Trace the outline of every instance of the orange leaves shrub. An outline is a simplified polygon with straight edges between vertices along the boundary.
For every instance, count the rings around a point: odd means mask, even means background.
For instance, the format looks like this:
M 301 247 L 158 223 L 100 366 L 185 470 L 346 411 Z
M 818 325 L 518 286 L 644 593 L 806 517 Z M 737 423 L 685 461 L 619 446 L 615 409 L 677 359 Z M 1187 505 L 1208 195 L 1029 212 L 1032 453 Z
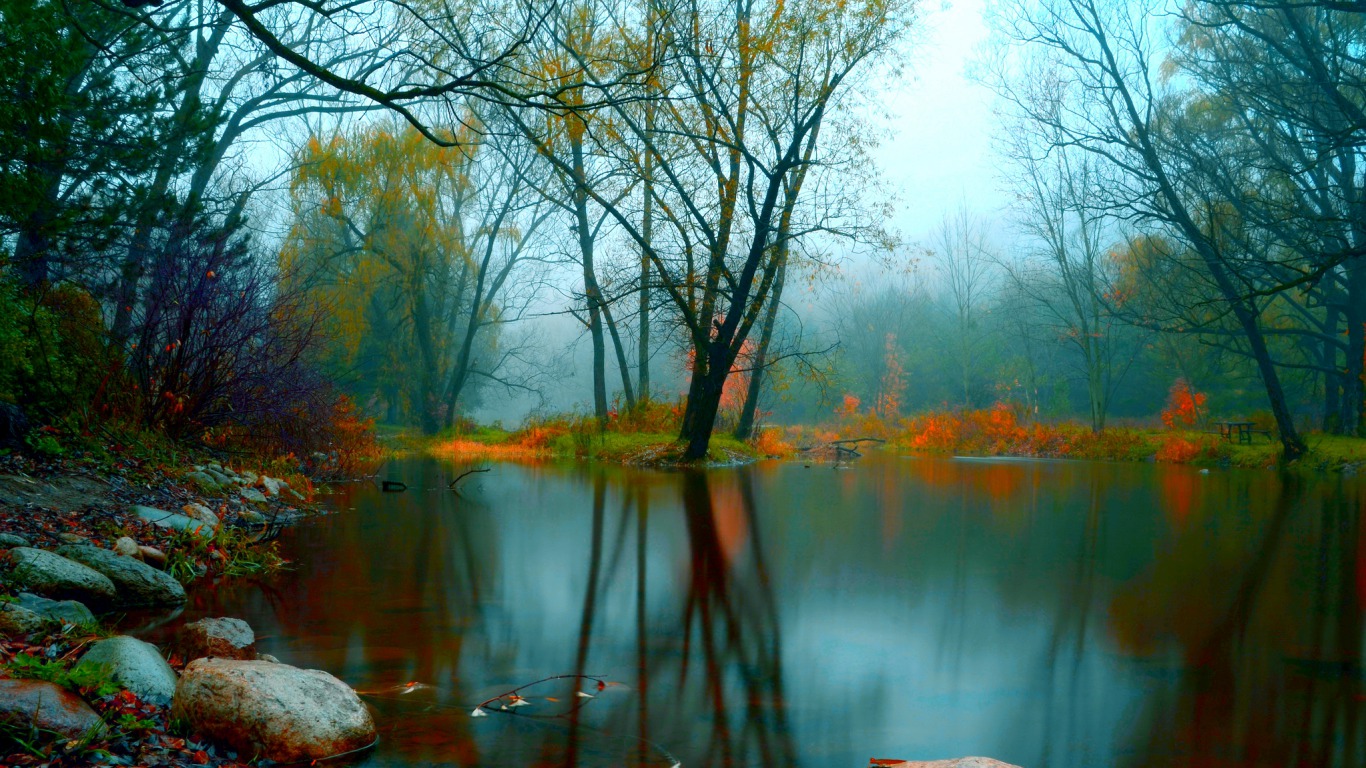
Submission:
M 935 412 L 911 419 L 906 425 L 908 436 L 902 441 L 915 449 L 931 452 L 1002 453 L 1015 453 L 1030 442 L 1031 432 L 1019 424 L 1015 412 L 1005 403 L 998 403 L 988 409 L 967 410 L 952 412 Z
M 609 413 L 607 430 L 628 434 L 635 433 L 657 434 L 678 432 L 685 404 L 680 400 L 672 404 L 651 400 L 643 400 L 637 402 L 633 408 L 625 409 L 613 408 Z
M 1074 423 L 1020 425 L 1015 409 L 1004 403 L 999 403 L 988 409 L 928 413 L 902 421 L 903 430 L 893 440 L 901 448 L 928 453 L 1026 456 L 1044 458 L 1110 459 L 1136 459 L 1152 455 L 1157 448 L 1148 433 L 1138 430 L 1115 428 L 1096 433 L 1086 426 Z
M 765 457 L 785 457 L 794 455 L 796 451 L 795 446 L 788 438 L 784 430 L 776 427 L 758 429 L 751 443 L 757 453 Z
M 963 425 L 957 414 L 951 413 L 932 413 L 912 420 L 909 425 L 910 445 L 915 448 L 932 452 L 949 452 L 957 449 L 960 443 L 959 438 Z
M 1195 436 L 1179 434 L 1171 434 L 1164 439 L 1156 454 L 1156 459 L 1163 462 L 1174 463 L 1188 463 L 1201 459 L 1218 459 L 1220 447 L 1216 439 L 1211 436 Z
M 1167 406 L 1161 413 L 1161 419 L 1168 429 L 1188 428 L 1194 426 L 1205 418 L 1207 414 L 1206 404 L 1207 396 L 1194 390 L 1184 378 L 1178 378 L 1170 387 Z

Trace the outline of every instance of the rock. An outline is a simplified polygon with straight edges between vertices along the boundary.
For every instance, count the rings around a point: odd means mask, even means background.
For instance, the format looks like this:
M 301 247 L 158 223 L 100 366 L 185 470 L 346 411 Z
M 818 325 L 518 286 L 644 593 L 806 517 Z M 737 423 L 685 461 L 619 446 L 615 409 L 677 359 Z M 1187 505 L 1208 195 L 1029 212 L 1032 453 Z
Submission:
M 201 536 L 207 536 L 213 533 L 213 528 L 202 522 L 180 514 L 156 508 L 139 505 L 132 506 L 132 512 L 141 519 L 160 527 L 178 531 L 191 531 Z
M 90 605 L 103 606 L 116 602 L 116 588 L 109 578 L 83 564 L 54 553 L 27 547 L 19 547 L 9 550 L 14 563 L 13 580 L 19 587 L 42 596 L 57 599 L 74 599 Z
M 277 664 L 281 663 L 279 659 L 269 654 L 257 654 L 257 660 Z
M 117 539 L 112 550 L 118 555 L 140 560 L 142 559 L 142 554 L 138 544 L 130 537 L 125 536 Z
M 216 469 L 212 465 L 204 471 L 216 484 L 222 486 L 230 486 L 234 484 L 234 480 L 220 469 Z
M 95 643 L 81 659 L 81 664 L 107 665 L 111 679 L 148 702 L 164 706 L 170 703 L 175 692 L 177 681 L 175 673 L 155 646 L 128 636 L 115 636 Z
M 215 477 L 202 470 L 197 470 L 186 474 L 186 479 L 194 482 L 202 491 L 210 493 L 215 493 L 221 490 L 220 486 L 222 485 Z
M 167 555 L 158 549 L 147 545 L 140 545 L 138 549 L 143 560 L 150 565 L 159 569 L 164 569 L 167 562 Z
M 293 495 L 297 499 L 300 501 L 304 501 L 306 497 L 297 491 L 291 488 L 288 488 L 289 493 Z
M 39 631 L 47 621 L 44 617 L 14 602 L 0 602 L 0 637 L 17 637 Z
M 0 533 L 0 548 L 27 547 L 31 546 L 31 542 L 24 537 L 18 535 L 6 533 Z
M 53 600 L 45 598 L 26 592 L 20 592 L 15 605 L 33 612 L 45 619 L 70 624 L 94 624 L 95 618 L 92 612 L 82 603 L 75 600 Z
M 117 604 L 121 606 L 141 606 L 176 605 L 186 602 L 186 594 L 182 585 L 171 576 L 139 560 L 121 556 L 112 551 L 88 546 L 64 546 L 57 550 L 58 554 L 86 565 L 104 575 L 114 584 L 117 594 Z
M 241 473 L 241 477 L 244 482 L 249 485 L 255 485 L 258 479 L 258 475 L 256 473 L 249 471 L 245 471 Z
M 262 487 L 272 496 L 279 496 L 281 488 L 280 481 L 263 475 L 260 479 Z
M 246 622 L 239 619 L 225 618 L 207 618 L 184 625 L 176 635 L 176 648 L 186 661 L 207 657 L 235 660 L 256 660 L 255 638 L 253 630 Z
M 88 538 L 72 533 L 60 533 L 57 538 L 65 544 L 81 544 L 88 545 L 92 543 Z
M 903 760 L 898 763 L 885 760 L 874 760 L 869 762 L 869 768 L 873 768 L 875 764 L 879 768 L 1020 768 L 1019 765 L 1014 765 L 987 757 L 956 757 L 951 760 Z
M 255 510 L 249 509 L 243 509 L 238 514 L 241 519 L 247 523 L 256 524 L 266 523 L 267 519 L 265 515 Z
M 68 739 L 77 739 L 103 731 L 103 723 L 99 716 L 78 696 L 50 682 L 33 680 L 0 679 L 0 719 L 17 716 L 20 721 L 42 730 L 53 731 Z
M 30 423 L 22 408 L 14 404 L 0 401 L 0 447 L 20 447 L 24 444 L 24 440 L 31 428 Z
M 267 498 L 258 490 L 251 487 L 242 487 L 240 491 L 241 496 L 248 501 L 259 503 L 267 503 Z
M 221 659 L 200 659 L 188 664 L 176 690 L 172 716 L 185 719 L 194 731 L 235 749 L 244 760 L 261 759 L 282 762 L 304 762 L 362 749 L 374 743 L 377 733 L 370 713 L 350 686 L 321 670 L 303 670 L 288 665 L 259 661 L 237 661 Z
M 194 502 L 186 504 L 182 509 L 187 516 L 204 523 L 216 530 L 220 524 L 219 519 L 207 506 Z

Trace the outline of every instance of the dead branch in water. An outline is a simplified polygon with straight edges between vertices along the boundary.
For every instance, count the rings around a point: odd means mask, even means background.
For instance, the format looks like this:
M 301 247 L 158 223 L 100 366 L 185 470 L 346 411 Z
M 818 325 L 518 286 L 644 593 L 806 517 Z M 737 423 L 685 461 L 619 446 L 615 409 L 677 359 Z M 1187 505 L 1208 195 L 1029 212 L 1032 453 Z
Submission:
M 467 476 L 472 474 L 489 472 L 491 468 L 485 467 L 468 470 L 462 473 L 455 478 L 448 484 L 448 488 L 458 493 L 457 484 L 460 480 Z

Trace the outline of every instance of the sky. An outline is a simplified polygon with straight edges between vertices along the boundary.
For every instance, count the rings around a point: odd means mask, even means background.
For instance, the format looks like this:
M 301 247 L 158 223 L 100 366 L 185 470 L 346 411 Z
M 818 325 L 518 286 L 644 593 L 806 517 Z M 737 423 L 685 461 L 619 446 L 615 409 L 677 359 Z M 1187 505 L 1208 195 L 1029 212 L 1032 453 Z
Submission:
M 885 177 L 899 191 L 894 223 L 905 239 L 922 240 L 948 212 L 964 202 L 971 212 L 990 217 L 1005 203 L 991 148 L 994 94 L 987 87 L 970 79 L 966 72 L 988 33 L 983 18 L 986 0 L 960 0 L 935 6 L 936 0 L 928 0 L 926 21 L 928 32 L 912 48 L 902 81 L 885 84 L 886 119 L 878 121 L 889 133 L 874 156 Z

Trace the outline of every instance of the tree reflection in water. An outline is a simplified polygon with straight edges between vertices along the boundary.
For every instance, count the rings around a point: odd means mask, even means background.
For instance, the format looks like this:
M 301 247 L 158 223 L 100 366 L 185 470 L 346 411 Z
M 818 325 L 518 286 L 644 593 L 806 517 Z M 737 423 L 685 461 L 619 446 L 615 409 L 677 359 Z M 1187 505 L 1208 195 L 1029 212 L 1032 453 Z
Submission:
M 1360 486 L 1336 481 L 1309 483 L 1299 475 L 1285 474 L 1269 499 L 1247 498 L 1248 489 L 1231 486 L 1233 498 L 1220 507 L 1203 507 L 1205 519 L 1184 527 L 1173 548 L 1156 559 L 1149 573 L 1120 592 L 1112 617 L 1121 636 L 1174 639 L 1181 677 L 1174 691 L 1148 698 L 1143 712 L 1132 720 L 1132 756 L 1121 763 L 1136 766 L 1361 766 L 1366 723 L 1363 718 L 1363 575 L 1361 517 L 1365 508 Z M 1266 514 L 1242 547 L 1209 545 L 1220 528 L 1237 524 L 1240 508 L 1255 517 Z
M 1366 761 L 1362 653 L 1366 568 L 1361 529 L 1366 483 L 1349 478 L 1313 479 L 1132 464 L 869 459 L 833 474 L 782 463 L 722 471 L 641 472 L 596 466 L 501 466 L 456 497 L 442 488 L 462 468 L 414 460 L 397 468 L 413 490 L 395 495 L 354 487 L 336 497 L 341 513 L 288 532 L 281 542 L 298 567 L 258 585 L 246 581 L 196 592 L 185 617 L 239 615 L 257 628 L 264 650 L 298 666 L 327 669 L 364 692 L 377 713 L 383 739 L 366 768 L 437 765 L 616 766 L 816 766 L 864 764 L 869 756 L 931 758 L 984 752 L 1026 766 L 1352 766 Z M 534 687 L 535 706 L 472 719 L 474 704 L 544 677 L 578 672 L 613 682 L 581 708 L 572 706 L 580 685 L 557 681 Z

